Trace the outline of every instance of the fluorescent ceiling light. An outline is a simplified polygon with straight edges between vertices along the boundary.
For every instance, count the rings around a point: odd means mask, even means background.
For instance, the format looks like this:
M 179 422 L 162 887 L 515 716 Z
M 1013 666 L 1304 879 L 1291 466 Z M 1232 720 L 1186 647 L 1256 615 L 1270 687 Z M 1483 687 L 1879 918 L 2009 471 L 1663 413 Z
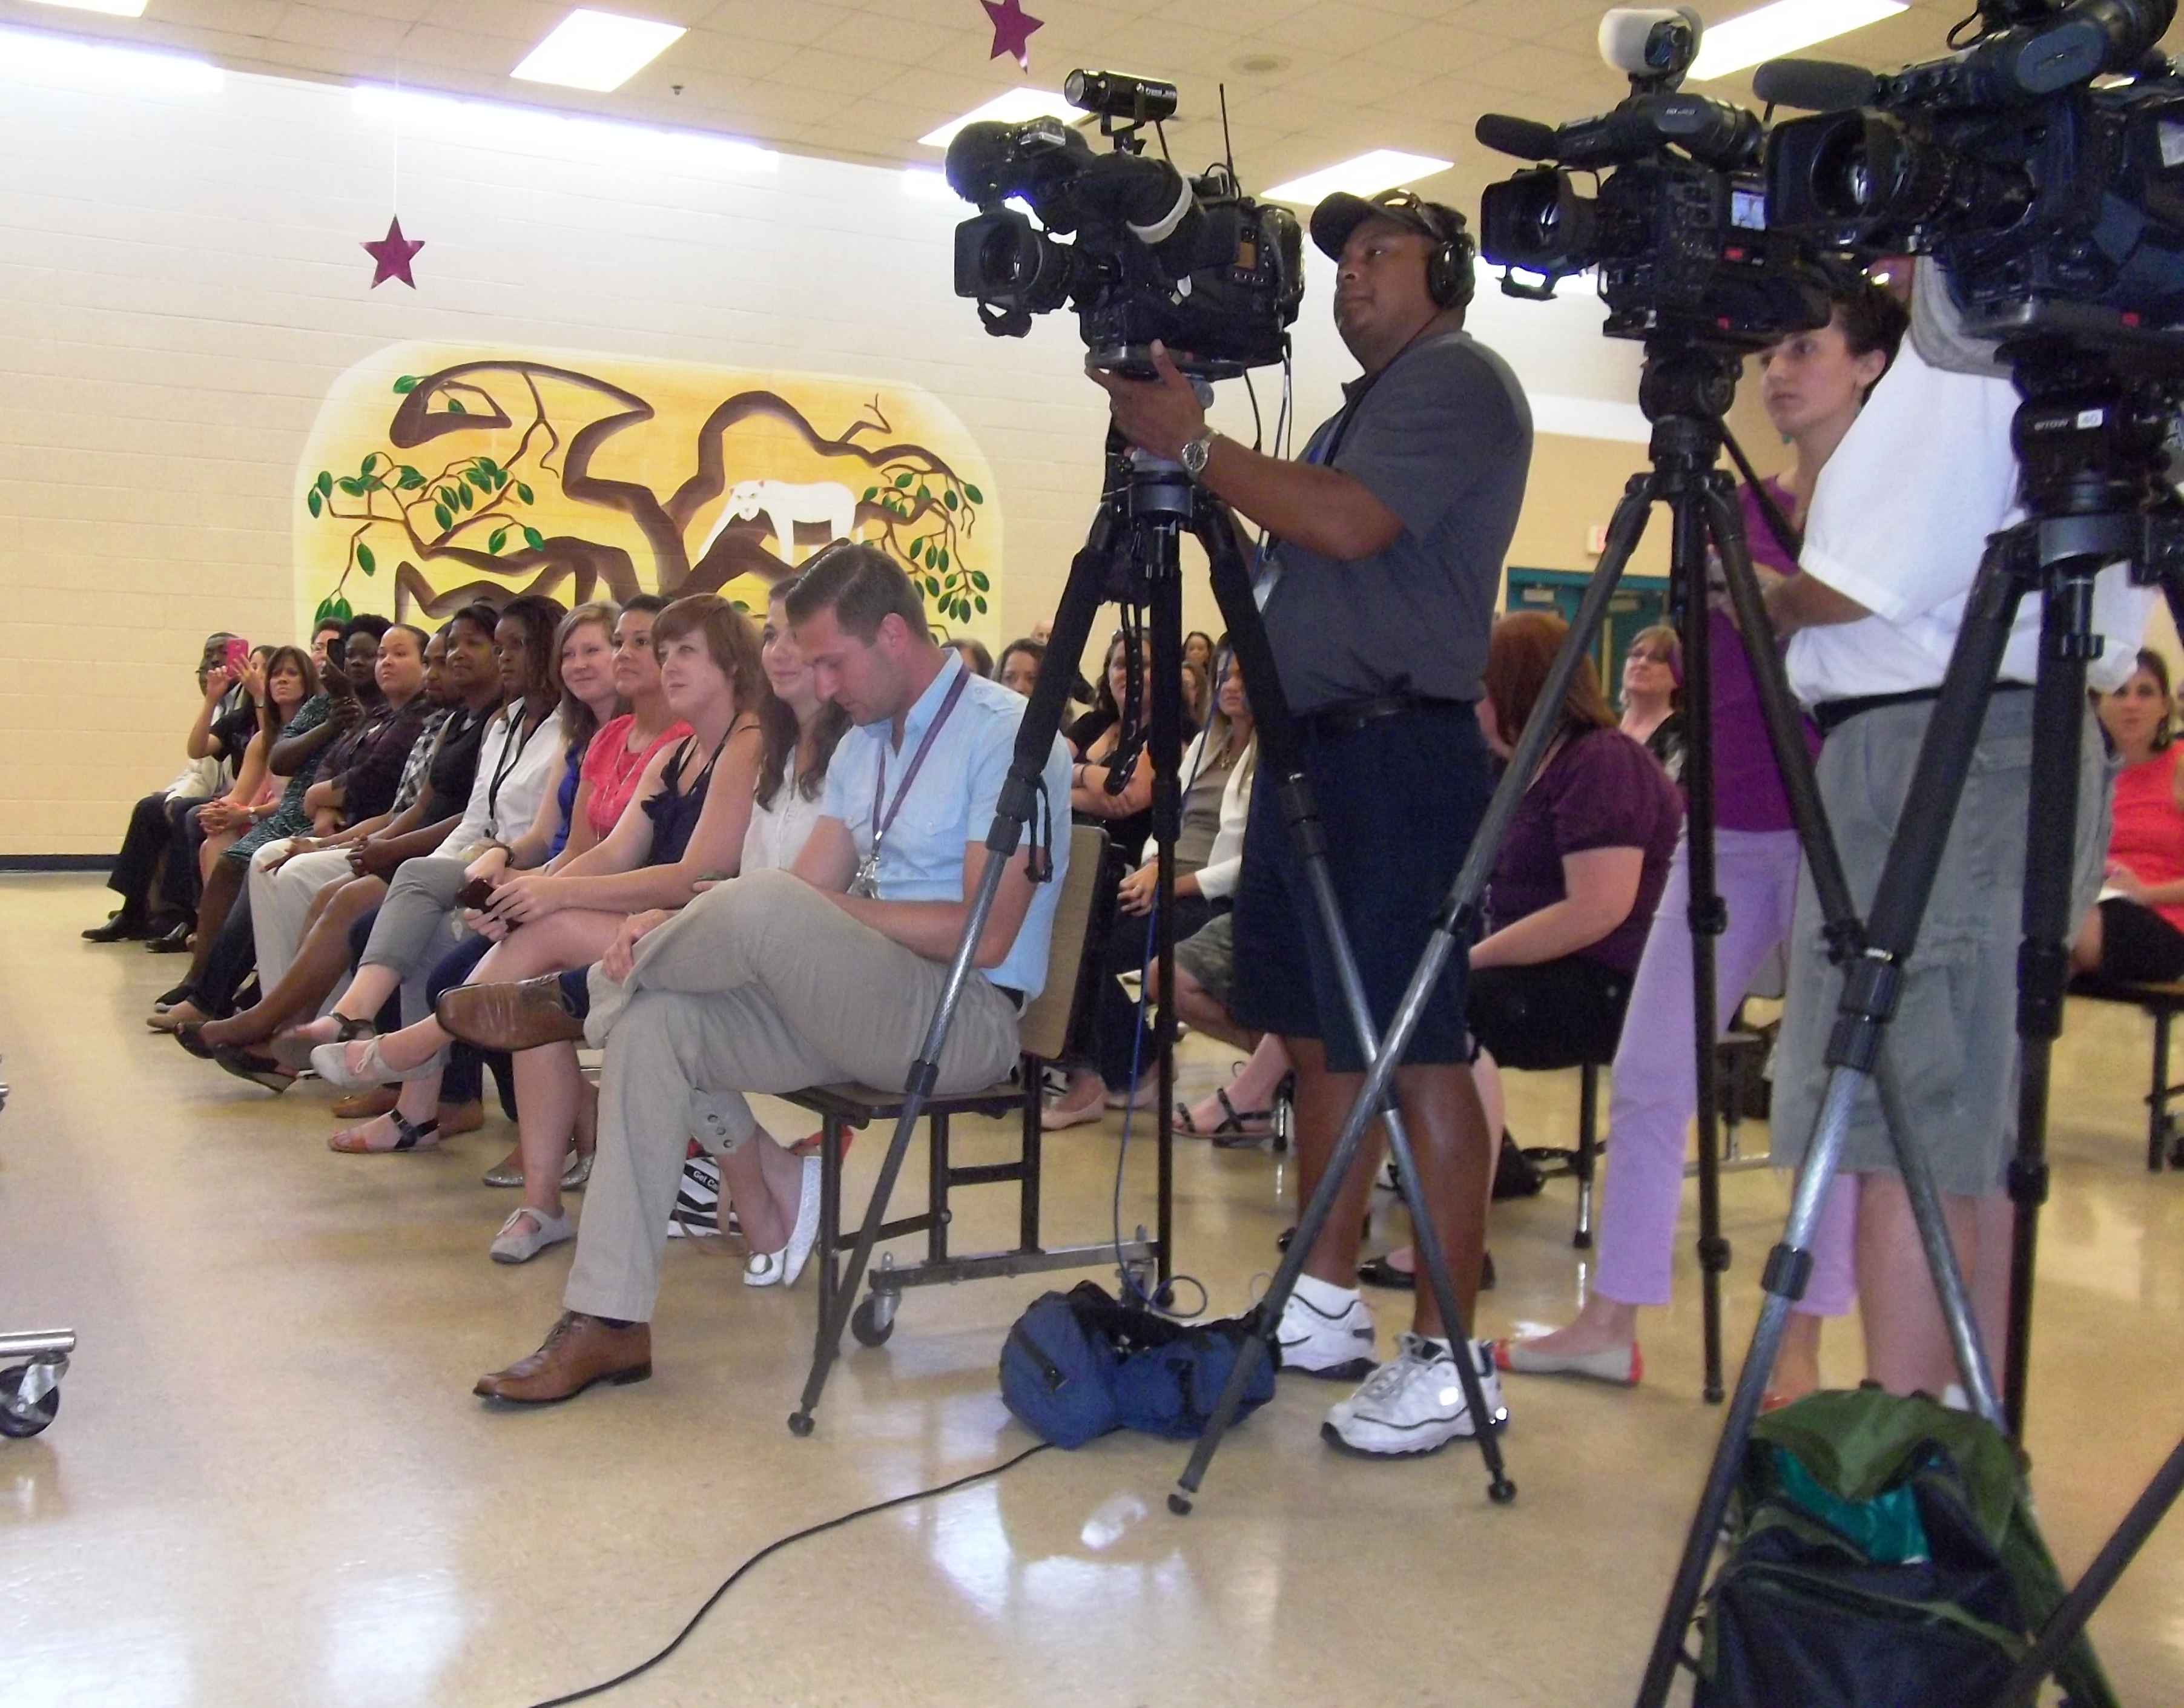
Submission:
M 1337 191 L 1367 196 L 1446 170 L 1453 164 L 1449 160 L 1386 149 L 1378 149 L 1273 186 L 1265 192 L 1268 198 L 1300 204 L 1314 204 Z
M 682 26 L 582 8 L 571 12 L 510 74 L 514 78 L 599 92 L 614 91 L 686 32 Z
M 961 129 L 972 122 L 989 121 L 1015 124 L 1041 116 L 1053 116 L 1072 121 L 1087 116 L 1069 104 L 1060 93 L 1017 86 L 919 137 L 922 145 L 944 149 Z
M 225 84 L 221 70 L 203 60 L 34 32 L 0 30 L 0 80 L 192 93 L 218 93 Z
M 1688 74 L 1693 81 L 1710 80 L 1795 52 L 1908 10 L 1907 0 L 1774 0 L 1772 3 L 1705 28 L 1697 59 Z
M 432 136 L 509 153 L 545 154 L 610 165 L 685 172 L 772 172 L 778 165 L 779 154 L 739 139 L 699 131 L 660 129 L 553 112 L 511 103 L 462 99 L 361 84 L 353 91 L 354 107 L 363 116 L 398 126 L 405 135 Z
M 146 0 L 36 0 L 36 3 L 63 7 L 123 17 L 141 17 L 145 10 Z

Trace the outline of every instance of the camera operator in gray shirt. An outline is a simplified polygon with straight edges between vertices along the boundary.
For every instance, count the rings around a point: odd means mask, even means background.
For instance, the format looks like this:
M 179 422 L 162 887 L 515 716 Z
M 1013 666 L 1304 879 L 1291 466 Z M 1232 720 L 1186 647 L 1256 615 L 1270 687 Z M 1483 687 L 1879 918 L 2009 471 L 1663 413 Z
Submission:
M 1530 412 L 1508 365 L 1462 330 L 1472 286 L 1473 243 L 1461 214 L 1400 191 L 1367 199 L 1340 193 L 1320 203 L 1310 223 L 1314 242 L 1338 262 L 1334 323 L 1364 371 L 1295 463 L 1263 456 L 1210 430 L 1190 382 L 1155 345 L 1159 378 L 1147 382 L 1096 371 L 1123 437 L 1147 452 L 1182 461 L 1206 488 L 1268 532 L 1259 585 L 1264 618 L 1327 837 L 1329 865 L 1378 1027 L 1387 1029 L 1483 813 L 1491 787 L 1490 759 L 1475 712 L 1503 560 L 1521 506 L 1531 446 Z M 1296 1071 L 1300 1201 L 1310 1197 L 1362 1082 L 1364 1064 L 1298 861 L 1263 772 L 1255 789 L 1235 907 L 1235 1010 L 1240 1024 L 1282 1038 Z M 1357 1243 L 1373 1171 L 1354 1169 L 1307 1262 L 1278 1332 L 1283 1369 L 1334 1380 L 1372 1379 L 1331 1410 L 1323 1434 L 1338 1449 L 1376 1455 L 1424 1454 L 1476 1431 L 1457 1384 L 1437 1302 L 1423 1286 L 1396 1362 L 1374 1376 L 1374 1322 L 1356 1286 Z M 1472 1311 L 1480 1270 L 1491 1142 L 1469 1071 L 1461 963 L 1441 979 L 1396 1076 L 1396 1088 L 1460 1309 Z M 1502 1410 L 1492 1361 L 1475 1340 L 1468 1349 L 1496 1417 Z

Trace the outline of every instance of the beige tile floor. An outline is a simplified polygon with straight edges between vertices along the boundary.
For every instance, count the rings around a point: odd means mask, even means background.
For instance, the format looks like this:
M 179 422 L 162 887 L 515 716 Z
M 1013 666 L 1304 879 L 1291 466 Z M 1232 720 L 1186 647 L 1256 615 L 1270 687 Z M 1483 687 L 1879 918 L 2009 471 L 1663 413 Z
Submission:
M 307 1086 L 276 1099 L 185 1056 L 140 1018 L 176 963 L 76 940 L 104 908 L 89 878 L 0 879 L 0 1049 L 14 1094 L 0 1126 L 0 1327 L 74 1326 L 83 1339 L 57 1423 L 36 1440 L 0 1442 L 0 1703 L 8 1706 L 521 1705 L 608 1677 L 660 1644 L 733 1566 L 777 1535 L 995 1463 L 1028 1444 L 995 1397 L 993 1363 L 1007 1325 L 1039 1283 L 994 1282 L 911 1296 L 890 1345 L 845 1358 L 808 1441 L 783 1429 L 809 1356 L 814 1291 L 749 1294 L 711 1241 L 670 1249 L 652 1382 L 537 1414 L 493 1414 L 468 1395 L 473 1377 L 531 1348 L 555 1313 L 566 1251 L 513 1270 L 483 1254 L 508 1199 L 476 1183 L 508 1137 L 498 1123 L 437 1156 L 354 1160 L 326 1152 L 325 1093 Z M 804 1544 L 756 1568 L 669 1663 L 605 1700 L 634 1704 L 1607 1705 L 1629 1701 L 1719 1416 L 1699 1402 L 1696 1285 L 1683 1255 L 1675 1305 L 1650 1321 L 1641 1390 L 1512 1383 L 1513 1508 L 1490 1506 L 1474 1455 L 1389 1466 L 1338 1460 L 1316 1438 L 1327 1391 L 1294 1381 L 1230 1440 L 1191 1519 L 1163 1510 L 1182 1450 L 1123 1436 Z M 2184 1178 L 2146 1175 L 2137 1136 L 2146 1027 L 2134 1013 L 2074 1009 L 2057 1082 L 2059 1188 L 2045 1227 L 2031 1434 L 2036 1490 L 2052 1544 L 2073 1577 L 2184 1427 Z M 1177 1161 L 1179 1259 L 1228 1312 L 1242 1307 L 1288 1215 L 1280 1168 L 1267 1156 L 1186 1147 Z M 2184 1703 L 2184 1517 L 2155 1538 L 2094 1627 L 2127 1704 Z M 1566 1316 L 1581 1283 L 1564 1186 L 1496 1213 L 1489 1329 Z M 1050 1238 L 1098 1238 L 1106 1228 L 1117 1124 L 1054 1142 Z M 1763 1170 L 1728 1182 L 1732 1333 L 1748 1334 L 1758 1262 L 1779 1222 L 1783 1190 Z M 1529 1138 L 1568 1126 L 1575 1098 L 1567 1077 L 1518 1082 L 1513 1123 Z M 1150 1148 L 1131 1159 L 1125 1216 L 1149 1214 Z M 1846 1324 L 1826 1349 L 1834 1377 L 1856 1379 L 1857 1334 Z M 1006 1209 L 964 1215 L 964 1243 L 1006 1232 Z M 1221 1063 L 1195 1044 L 1190 1069 L 1202 1084 Z M 855 1180 L 876 1164 L 871 1139 L 852 1154 Z

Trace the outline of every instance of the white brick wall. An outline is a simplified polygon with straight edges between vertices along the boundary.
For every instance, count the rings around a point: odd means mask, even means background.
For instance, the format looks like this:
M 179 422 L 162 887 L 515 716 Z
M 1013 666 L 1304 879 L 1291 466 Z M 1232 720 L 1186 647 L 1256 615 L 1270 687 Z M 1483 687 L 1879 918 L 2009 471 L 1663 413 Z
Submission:
M 8 621 L 0 630 L 0 854 L 109 852 L 133 798 L 172 776 L 194 702 L 190 676 L 202 635 L 216 627 L 281 638 L 292 621 L 290 555 L 298 454 L 327 386 L 360 356 L 402 339 L 458 340 L 897 379 L 928 388 L 961 418 L 994 466 L 1010 554 L 999 603 L 1004 631 L 1019 633 L 1050 608 L 1095 496 L 1105 419 L 1068 316 L 1048 316 L 1023 342 L 989 340 L 949 287 L 954 204 L 906 197 L 894 172 L 786 156 L 772 174 L 591 164 L 547 146 L 488 147 L 365 115 L 345 88 L 231 74 L 218 94 L 153 95 L 0 81 L 0 565 Z M 1552 398 L 1618 403 L 1634 395 L 1635 352 L 1598 339 L 1596 304 L 1509 305 L 1486 287 L 1474 322 L 1540 392 L 1543 422 L 1591 423 Z M 1543 437 L 1516 560 L 1580 567 L 1585 526 L 1602 520 L 1641 449 L 1630 442 Z M 1298 416 L 1306 427 L 1329 412 L 1350 364 L 1327 325 L 1329 269 L 1316 258 L 1299 337 Z M 415 293 L 393 282 L 373 291 L 361 241 L 380 236 L 393 211 L 424 249 Z M 1218 416 L 1233 432 L 1251 430 L 1241 387 L 1227 387 Z M 1195 584 L 1187 604 L 1194 625 L 1215 628 L 1210 598 Z M 1259 395 L 1271 431 L 1277 384 L 1262 376 Z

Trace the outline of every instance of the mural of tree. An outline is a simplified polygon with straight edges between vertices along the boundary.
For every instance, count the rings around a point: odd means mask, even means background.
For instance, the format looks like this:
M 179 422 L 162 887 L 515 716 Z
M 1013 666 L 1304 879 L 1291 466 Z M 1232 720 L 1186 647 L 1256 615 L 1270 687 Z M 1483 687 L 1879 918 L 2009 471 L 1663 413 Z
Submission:
M 319 604 L 321 614 L 347 615 L 353 576 L 392 572 L 395 608 L 443 615 L 472 598 L 536 590 L 583 598 L 717 591 L 746 575 L 768 584 L 794 573 L 799 541 L 774 537 L 766 515 L 727 515 L 698 544 L 699 520 L 739 481 L 774 476 L 772 466 L 728 470 L 729 440 L 739 426 L 784 433 L 852 494 L 855 531 L 905 563 L 937 618 L 961 622 L 987 610 L 989 575 L 972 564 L 983 492 L 932 448 L 897 438 L 877 395 L 840 431 L 829 434 L 775 389 L 740 390 L 713 407 L 694 434 L 684 477 L 668 489 L 610 475 L 620 436 L 656 419 L 655 406 L 636 392 L 571 367 L 507 356 L 396 378 L 383 448 L 367 451 L 353 474 L 321 468 L 307 480 L 303 502 L 315 524 L 340 530 L 346 547 L 337 579 Z M 600 513 L 596 531 L 570 521 L 571 509 Z

